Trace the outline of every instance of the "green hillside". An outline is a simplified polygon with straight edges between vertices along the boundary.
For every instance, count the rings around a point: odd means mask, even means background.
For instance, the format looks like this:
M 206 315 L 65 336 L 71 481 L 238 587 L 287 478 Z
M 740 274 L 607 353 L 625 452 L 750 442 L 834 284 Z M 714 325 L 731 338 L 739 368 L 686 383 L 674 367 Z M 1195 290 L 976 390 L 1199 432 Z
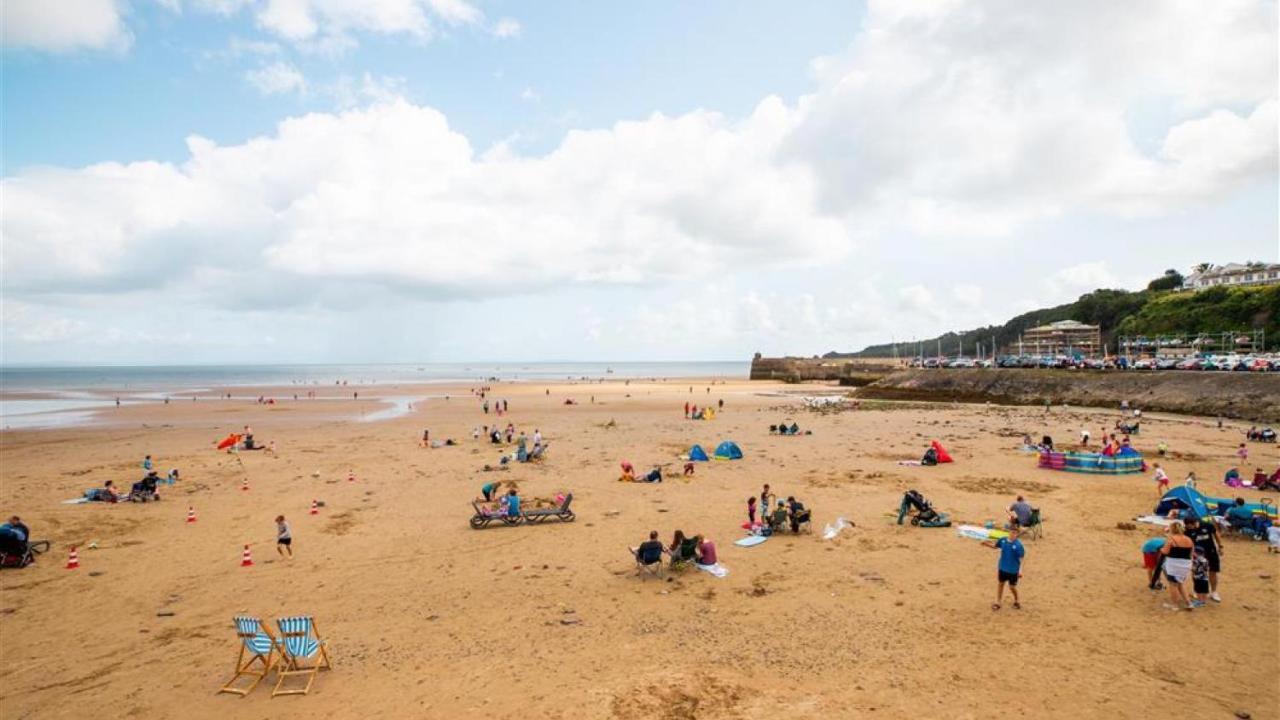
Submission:
M 1152 282 L 1147 289 L 1134 292 L 1119 290 L 1097 290 L 1082 296 L 1074 302 L 1018 315 L 1002 325 L 979 328 L 913 342 L 896 343 L 896 354 L 901 357 L 913 357 L 921 346 L 925 355 L 935 355 L 940 340 L 943 354 L 954 355 L 962 342 L 966 354 L 972 354 L 978 341 L 989 349 L 993 336 L 1000 349 L 1012 347 L 1026 329 L 1061 320 L 1072 320 L 1100 326 L 1105 342 L 1112 343 L 1118 335 L 1150 335 L 1172 333 L 1206 333 L 1265 329 L 1267 349 L 1280 349 L 1280 285 L 1245 287 L 1216 287 L 1196 292 L 1164 289 L 1173 284 L 1170 274 Z M 895 354 L 894 344 L 872 345 L 854 354 L 828 353 L 825 357 L 889 357 Z

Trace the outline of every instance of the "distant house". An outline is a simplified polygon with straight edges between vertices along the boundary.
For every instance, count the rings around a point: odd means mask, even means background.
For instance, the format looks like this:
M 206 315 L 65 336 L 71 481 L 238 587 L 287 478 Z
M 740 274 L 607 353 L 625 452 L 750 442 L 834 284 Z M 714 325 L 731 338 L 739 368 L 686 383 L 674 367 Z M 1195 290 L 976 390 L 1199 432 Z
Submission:
M 1220 285 L 1235 286 L 1280 284 L 1280 264 L 1253 263 L 1249 264 L 1230 263 L 1222 266 L 1210 266 L 1202 271 L 1193 272 L 1184 278 L 1183 289 L 1199 290 Z
M 1072 320 L 1064 320 L 1025 330 L 1020 341 L 1024 352 L 1033 352 L 1039 355 L 1057 355 L 1071 353 L 1078 353 L 1091 356 L 1102 349 L 1100 326 L 1086 324 Z

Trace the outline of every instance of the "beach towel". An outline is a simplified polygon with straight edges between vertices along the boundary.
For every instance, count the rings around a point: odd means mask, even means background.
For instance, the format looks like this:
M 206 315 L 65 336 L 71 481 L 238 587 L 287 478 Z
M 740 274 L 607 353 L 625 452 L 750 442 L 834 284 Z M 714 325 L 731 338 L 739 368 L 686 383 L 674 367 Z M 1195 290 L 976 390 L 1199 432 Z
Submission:
M 711 565 L 695 564 L 697 568 L 710 574 L 718 578 L 723 578 L 727 576 L 729 572 L 729 569 L 718 563 Z
M 1008 532 L 1003 530 L 993 529 L 989 529 L 984 527 L 971 525 L 962 525 L 957 528 L 957 535 L 966 538 L 980 540 L 996 540 L 1008 537 Z
M 77 504 L 88 503 L 89 499 L 86 497 L 80 497 L 62 501 L 62 504 Z
M 1166 527 L 1172 524 L 1173 520 L 1163 516 L 1157 515 L 1145 515 L 1143 516 L 1135 517 L 1134 520 L 1138 522 Z
M 897 465 L 904 466 L 922 466 L 922 462 L 918 460 L 901 460 L 903 461 L 898 461 Z
M 763 543 L 769 538 L 766 536 L 760 536 L 748 536 L 735 541 L 735 545 L 743 547 L 752 547 Z

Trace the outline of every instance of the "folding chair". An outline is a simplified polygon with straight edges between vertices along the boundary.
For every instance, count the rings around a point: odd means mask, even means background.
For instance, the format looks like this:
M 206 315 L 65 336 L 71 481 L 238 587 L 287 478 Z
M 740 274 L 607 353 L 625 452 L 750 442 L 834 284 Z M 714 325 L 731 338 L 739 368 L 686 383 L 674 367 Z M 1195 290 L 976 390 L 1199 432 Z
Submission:
M 1040 538 L 1043 532 L 1043 527 L 1042 520 L 1039 508 L 1033 508 L 1028 524 L 1025 529 L 1028 535 L 1032 539 L 1036 539 Z
M 320 639 L 313 619 L 309 615 L 277 619 L 277 623 L 280 633 L 280 647 L 283 663 L 278 672 L 278 680 L 272 696 L 291 694 L 307 694 L 319 670 L 331 668 L 324 640 Z M 301 689 L 282 689 L 287 677 L 306 674 L 307 684 Z
M 279 660 L 280 645 L 278 640 L 266 625 L 256 618 L 245 616 L 235 616 L 234 621 L 240 641 L 240 651 L 236 666 L 235 674 L 218 692 L 232 693 L 244 696 L 248 694 L 266 677 Z M 236 683 L 243 676 L 255 678 L 247 688 L 234 687 Z M 255 664 L 260 665 L 260 670 L 253 669 Z
M 662 549 L 659 547 L 656 553 L 647 554 L 644 556 L 640 555 L 638 549 L 632 551 L 632 556 L 636 563 L 636 567 L 637 575 L 643 576 L 644 572 L 661 579 L 663 575 Z

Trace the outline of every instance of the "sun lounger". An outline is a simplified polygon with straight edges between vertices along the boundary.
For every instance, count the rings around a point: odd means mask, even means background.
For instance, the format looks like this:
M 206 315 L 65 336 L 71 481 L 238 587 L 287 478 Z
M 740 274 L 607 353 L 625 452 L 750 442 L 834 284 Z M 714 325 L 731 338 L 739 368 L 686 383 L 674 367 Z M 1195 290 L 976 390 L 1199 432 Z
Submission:
M 523 511 L 523 515 L 525 522 L 534 524 L 542 522 L 549 518 L 554 517 L 558 518 L 562 522 L 571 522 L 576 518 L 570 507 L 573 496 L 571 492 L 565 496 L 563 501 L 559 506 L 551 508 L 545 508 L 531 509 Z
M 469 523 L 473 529 L 481 529 L 496 521 L 508 525 L 517 525 L 524 521 L 523 515 L 508 515 L 505 506 L 493 508 L 476 501 L 471 502 L 475 512 Z
M 276 686 L 271 696 L 290 694 L 307 694 L 319 670 L 331 668 L 324 639 L 319 638 L 314 621 L 309 615 L 277 619 L 277 623 L 280 633 L 279 643 L 282 659 Z M 307 676 L 306 685 L 300 689 L 282 689 L 288 677 Z
M 256 618 L 245 616 L 235 616 L 234 621 L 240 643 L 240 649 L 234 676 L 217 692 L 237 694 L 243 697 L 253 690 L 267 675 L 279 660 L 280 645 L 278 640 L 266 625 Z M 241 677 L 252 677 L 253 681 L 246 687 L 235 686 Z

